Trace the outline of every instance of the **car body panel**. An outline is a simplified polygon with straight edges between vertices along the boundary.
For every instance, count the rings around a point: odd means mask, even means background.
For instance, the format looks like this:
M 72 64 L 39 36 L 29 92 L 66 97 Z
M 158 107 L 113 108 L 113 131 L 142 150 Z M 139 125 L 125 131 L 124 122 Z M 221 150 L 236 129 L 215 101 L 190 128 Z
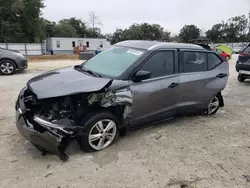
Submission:
M 0 49 L 0 61 L 3 60 L 10 60 L 15 63 L 16 67 L 17 70 L 20 71 L 25 69 L 29 67 L 28 66 L 27 59 L 26 60 L 25 56 L 21 56 L 16 54 L 17 53 L 21 54 L 17 51 L 13 50 L 9 50 L 1 48 Z
M 131 85 L 130 88 L 133 94 L 134 99 L 133 102 L 132 110 L 130 118 L 130 125 L 140 124 L 165 118 L 172 117 L 175 115 L 176 107 L 177 105 L 178 95 L 175 88 L 168 88 L 173 83 L 179 83 L 179 75 L 173 75 L 165 77 L 146 80 L 141 82 L 137 83 L 131 81 Z
M 98 91 L 102 89 L 112 81 L 111 79 L 102 78 L 96 77 L 89 75 L 86 73 L 78 71 L 72 66 L 73 67 L 67 67 L 51 71 L 40 75 L 35 77 L 28 81 L 27 85 L 30 90 L 35 93 L 38 99 L 43 99 L 47 98 L 63 96 L 75 94 L 92 92 L 94 91 Z
M 219 65 L 212 70 L 208 71 L 201 72 L 183 73 L 180 74 L 180 84 L 176 89 L 178 94 L 182 93 L 182 95 L 179 95 L 178 106 L 177 104 L 178 109 L 177 113 L 180 114 L 194 113 L 195 111 L 198 113 L 203 110 L 206 109 L 209 103 L 216 94 L 217 94 L 225 88 L 228 79 L 229 71 L 229 66 L 227 62 L 224 62 Z M 227 76 L 221 78 L 215 77 L 220 74 L 221 73 L 227 74 Z M 196 89 L 199 88 L 201 89 Z

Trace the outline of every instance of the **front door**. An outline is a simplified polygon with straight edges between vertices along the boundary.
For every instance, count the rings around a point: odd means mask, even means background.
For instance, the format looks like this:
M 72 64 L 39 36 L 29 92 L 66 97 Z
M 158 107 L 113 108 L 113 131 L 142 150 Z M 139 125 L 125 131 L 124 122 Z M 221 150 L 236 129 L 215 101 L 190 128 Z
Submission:
M 178 95 L 176 92 L 176 87 L 178 87 L 179 81 L 179 76 L 175 72 L 176 53 L 175 51 L 167 51 L 158 51 L 147 60 L 138 70 L 142 70 L 151 72 L 151 76 L 149 79 L 141 81 L 136 83 L 131 81 L 131 89 L 134 96 L 133 99 L 134 99 L 132 108 L 131 119 L 130 125 L 136 125 L 150 122 L 174 116 L 176 110 Z

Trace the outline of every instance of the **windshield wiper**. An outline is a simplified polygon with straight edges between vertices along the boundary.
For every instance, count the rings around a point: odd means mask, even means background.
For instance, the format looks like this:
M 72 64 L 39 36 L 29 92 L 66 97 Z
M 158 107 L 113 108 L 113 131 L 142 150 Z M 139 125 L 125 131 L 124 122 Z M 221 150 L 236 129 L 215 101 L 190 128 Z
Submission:
M 96 77 L 103 77 L 101 75 L 90 70 L 85 68 L 83 66 L 78 69 L 85 72 L 86 72 L 95 76 Z

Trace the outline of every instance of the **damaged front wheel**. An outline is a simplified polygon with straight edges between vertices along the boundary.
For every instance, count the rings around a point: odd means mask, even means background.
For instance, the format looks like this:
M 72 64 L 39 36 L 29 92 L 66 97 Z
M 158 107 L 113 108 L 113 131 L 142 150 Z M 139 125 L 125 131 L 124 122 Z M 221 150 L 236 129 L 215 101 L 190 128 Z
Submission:
M 91 114 L 87 116 L 87 117 L 83 119 L 82 124 L 84 125 L 85 129 L 85 133 L 82 137 L 78 138 L 78 142 L 83 151 L 87 152 L 98 151 L 102 150 L 110 146 L 114 141 L 118 134 L 118 121 L 117 119 L 112 113 L 108 112 L 99 112 L 101 113 Z

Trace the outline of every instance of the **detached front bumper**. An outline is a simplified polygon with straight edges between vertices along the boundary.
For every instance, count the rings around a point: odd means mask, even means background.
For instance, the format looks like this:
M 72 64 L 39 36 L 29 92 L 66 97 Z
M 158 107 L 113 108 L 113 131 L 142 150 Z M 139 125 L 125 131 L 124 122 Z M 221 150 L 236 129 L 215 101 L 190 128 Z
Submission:
M 75 133 L 73 132 L 74 128 L 72 125 L 72 128 L 69 124 L 61 125 L 53 124 L 36 116 L 29 116 L 29 112 L 27 110 L 25 106 L 23 97 L 24 89 L 23 89 L 20 94 L 16 103 L 16 125 L 20 133 L 28 140 L 39 150 L 44 154 L 49 153 L 57 155 L 60 159 L 65 161 L 69 157 L 65 154 L 65 150 L 68 145 L 69 141 L 73 138 Z

